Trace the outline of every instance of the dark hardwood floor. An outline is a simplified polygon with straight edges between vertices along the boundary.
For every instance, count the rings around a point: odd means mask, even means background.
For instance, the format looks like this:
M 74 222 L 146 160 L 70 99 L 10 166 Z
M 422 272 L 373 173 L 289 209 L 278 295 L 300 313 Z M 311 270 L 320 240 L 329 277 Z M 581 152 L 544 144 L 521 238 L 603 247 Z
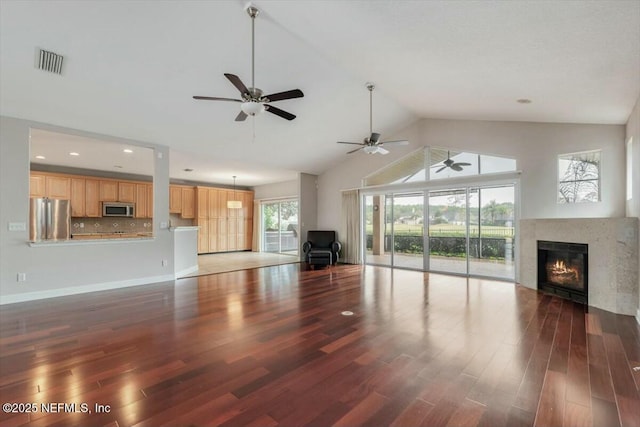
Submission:
M 0 401 L 14 404 L 0 415 L 1 426 L 306 426 L 640 426 L 640 373 L 631 369 L 640 365 L 640 329 L 633 317 L 616 315 L 546 295 L 512 284 L 374 267 L 342 266 L 308 272 L 303 265 L 294 264 L 186 279 L 168 283 L 10 305 L 0 307 Z M 43 413 L 44 403 L 59 413 Z M 353 316 L 340 315 L 345 309 L 354 312 Z M 77 404 L 66 408 L 57 403 Z

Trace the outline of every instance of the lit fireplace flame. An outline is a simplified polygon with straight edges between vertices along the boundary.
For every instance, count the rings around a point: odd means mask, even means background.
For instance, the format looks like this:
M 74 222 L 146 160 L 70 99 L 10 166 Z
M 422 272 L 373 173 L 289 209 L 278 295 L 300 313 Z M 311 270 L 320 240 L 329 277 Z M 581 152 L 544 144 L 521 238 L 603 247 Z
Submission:
M 569 267 L 565 264 L 564 260 L 556 260 L 551 266 L 551 270 L 553 274 L 560 275 L 571 275 L 575 276 L 575 280 L 579 280 L 579 270 L 575 267 Z

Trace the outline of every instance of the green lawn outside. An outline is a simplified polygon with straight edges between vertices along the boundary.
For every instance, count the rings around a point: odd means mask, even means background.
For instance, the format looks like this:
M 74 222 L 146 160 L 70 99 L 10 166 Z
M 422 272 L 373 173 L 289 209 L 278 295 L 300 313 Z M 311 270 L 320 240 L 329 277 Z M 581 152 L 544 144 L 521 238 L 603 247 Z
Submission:
M 464 237 L 466 234 L 466 226 L 453 224 L 438 224 L 429 227 L 429 235 L 432 237 Z M 501 226 L 481 226 L 481 237 L 514 237 L 514 228 Z M 423 235 L 423 225 L 394 224 L 394 235 Z M 473 224 L 470 228 L 470 237 L 478 236 L 478 226 Z M 366 230 L 367 234 L 372 234 L 373 229 L 372 225 L 367 225 Z M 387 230 L 391 230 L 391 224 L 387 223 Z

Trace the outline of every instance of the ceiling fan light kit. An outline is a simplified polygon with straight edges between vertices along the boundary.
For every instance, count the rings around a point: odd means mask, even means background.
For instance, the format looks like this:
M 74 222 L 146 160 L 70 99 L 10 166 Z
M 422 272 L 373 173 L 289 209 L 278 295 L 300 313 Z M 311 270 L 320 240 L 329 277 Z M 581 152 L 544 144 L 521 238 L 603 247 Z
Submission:
M 380 134 L 372 131 L 372 93 L 375 86 L 372 82 L 366 82 L 365 87 L 369 90 L 370 96 L 370 129 L 369 127 L 370 136 L 364 139 L 362 143 L 349 142 L 337 141 L 341 144 L 359 145 L 359 148 L 350 151 L 346 154 L 350 154 L 361 150 L 368 154 L 380 154 L 385 155 L 389 153 L 389 150 L 383 148 L 383 144 L 392 145 L 408 145 L 409 141 L 405 140 L 389 141 L 380 141 Z
M 237 75 L 226 73 L 224 75 L 240 92 L 240 99 L 204 96 L 193 96 L 194 99 L 201 100 L 226 101 L 231 102 L 239 102 L 241 110 L 236 117 L 234 121 L 244 121 L 249 116 L 254 116 L 262 113 L 266 111 L 287 120 L 294 120 L 296 116 L 288 112 L 270 105 L 270 103 L 278 101 L 303 97 L 304 95 L 300 88 L 268 95 L 263 95 L 263 91 L 255 86 L 255 19 L 259 14 L 259 10 L 253 6 L 250 6 L 246 9 L 251 19 L 252 38 L 251 59 L 251 87 L 247 87 Z

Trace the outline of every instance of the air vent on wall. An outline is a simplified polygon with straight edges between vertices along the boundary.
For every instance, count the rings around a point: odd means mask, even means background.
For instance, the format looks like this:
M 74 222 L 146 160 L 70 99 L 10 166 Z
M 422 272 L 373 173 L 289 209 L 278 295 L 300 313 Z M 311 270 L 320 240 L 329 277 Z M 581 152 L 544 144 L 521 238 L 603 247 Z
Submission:
M 58 74 L 62 73 L 63 56 L 52 52 L 40 49 L 38 51 L 38 59 L 37 68 L 46 71 Z

